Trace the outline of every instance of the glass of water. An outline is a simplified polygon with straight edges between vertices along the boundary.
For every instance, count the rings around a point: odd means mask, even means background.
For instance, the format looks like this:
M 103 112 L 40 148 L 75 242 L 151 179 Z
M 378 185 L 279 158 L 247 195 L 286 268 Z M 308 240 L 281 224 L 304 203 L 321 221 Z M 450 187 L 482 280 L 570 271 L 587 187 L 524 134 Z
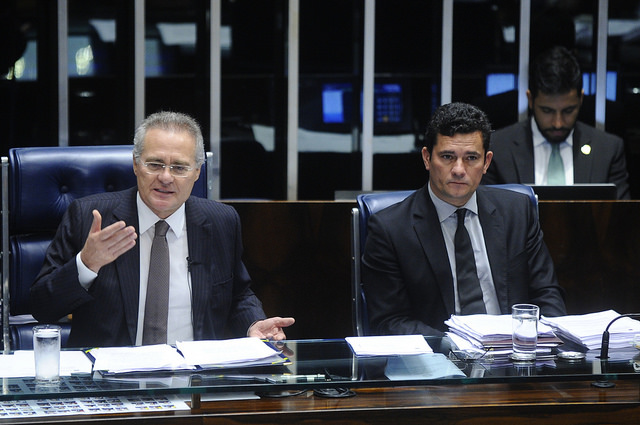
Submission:
M 517 361 L 534 361 L 536 357 L 539 313 L 539 307 L 532 304 L 516 304 L 512 306 L 512 329 L 513 351 L 511 358 Z
M 38 325 L 33 327 L 33 342 L 35 365 L 35 378 L 37 383 L 54 383 L 59 381 L 60 367 L 60 351 L 61 345 L 60 334 L 61 326 L 53 325 Z

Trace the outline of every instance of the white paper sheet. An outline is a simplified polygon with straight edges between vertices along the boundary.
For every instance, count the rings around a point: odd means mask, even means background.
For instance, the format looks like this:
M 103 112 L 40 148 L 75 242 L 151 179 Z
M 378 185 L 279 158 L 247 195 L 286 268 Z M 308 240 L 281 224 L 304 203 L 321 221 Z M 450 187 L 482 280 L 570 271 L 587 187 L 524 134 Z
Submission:
M 194 367 L 185 363 L 184 358 L 179 354 L 175 348 L 165 344 L 152 345 L 131 347 L 109 347 L 92 349 L 89 353 L 94 357 L 94 370 L 103 371 L 113 373 L 140 372 L 160 370 L 166 370 L 173 371 L 194 369 Z
M 405 355 L 415 355 L 429 353 L 433 353 L 433 351 L 422 335 L 392 335 L 390 336 L 377 336 L 349 337 L 345 338 L 346 341 L 357 356 L 382 356 Z
M 240 366 L 268 364 L 280 362 L 282 358 L 277 350 L 260 339 L 255 337 L 246 337 L 233 339 L 177 342 L 177 348 L 184 357 L 186 364 L 203 367 Z
M 35 377 L 35 364 L 33 350 L 20 350 L 12 354 L 0 355 L 0 376 L 9 378 L 18 377 Z M 92 361 L 81 351 L 61 351 L 60 356 L 60 376 L 69 376 L 73 374 L 90 374 L 92 370 Z

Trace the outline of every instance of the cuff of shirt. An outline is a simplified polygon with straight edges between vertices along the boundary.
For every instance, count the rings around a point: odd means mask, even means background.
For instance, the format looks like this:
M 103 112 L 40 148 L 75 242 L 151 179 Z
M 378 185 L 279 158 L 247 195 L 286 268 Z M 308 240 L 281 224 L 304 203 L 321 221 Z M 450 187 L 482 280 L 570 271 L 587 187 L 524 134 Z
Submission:
M 80 253 L 78 253 L 76 257 L 76 262 L 78 273 L 78 278 L 81 286 L 87 290 L 90 288 L 93 282 L 97 276 L 97 274 L 84 265 L 80 257 Z

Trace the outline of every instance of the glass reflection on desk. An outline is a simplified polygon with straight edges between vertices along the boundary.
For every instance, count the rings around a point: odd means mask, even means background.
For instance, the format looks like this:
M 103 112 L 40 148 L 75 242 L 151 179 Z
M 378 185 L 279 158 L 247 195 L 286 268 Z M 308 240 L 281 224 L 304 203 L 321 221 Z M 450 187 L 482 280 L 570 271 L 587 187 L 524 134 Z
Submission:
M 612 350 L 609 361 L 600 361 L 595 353 L 587 352 L 585 358 L 574 361 L 563 360 L 553 356 L 542 358 L 533 363 L 521 364 L 504 359 L 493 358 L 490 353 L 479 358 L 467 359 L 452 351 L 447 338 L 425 337 L 435 353 L 414 356 L 356 357 L 345 340 L 295 340 L 283 342 L 281 346 L 292 362 L 286 365 L 239 368 L 222 368 L 178 373 L 154 372 L 108 376 L 95 372 L 91 375 L 62 377 L 58 385 L 44 388 L 37 386 L 33 378 L 2 378 L 1 400 L 111 395 L 116 394 L 155 394 L 237 392 L 253 391 L 258 392 L 331 388 L 366 388 L 398 386 L 480 384 L 487 382 L 518 382 L 532 379 L 554 381 L 566 379 L 579 380 L 640 379 L 640 354 L 633 346 L 626 350 Z

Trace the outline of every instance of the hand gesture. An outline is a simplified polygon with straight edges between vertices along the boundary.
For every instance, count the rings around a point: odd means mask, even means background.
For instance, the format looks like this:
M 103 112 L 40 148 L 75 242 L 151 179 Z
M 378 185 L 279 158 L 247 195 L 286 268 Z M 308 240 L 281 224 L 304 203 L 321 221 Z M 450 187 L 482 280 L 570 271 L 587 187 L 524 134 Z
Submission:
M 93 220 L 90 231 L 84 246 L 80 254 L 80 257 L 84 265 L 97 274 L 101 267 L 112 262 L 122 254 L 135 246 L 137 235 L 133 226 L 128 226 L 122 221 L 114 223 L 101 230 L 102 218 L 100 214 L 97 210 L 92 210 Z
M 266 339 L 278 341 L 287 338 L 282 328 L 290 326 L 296 321 L 291 317 L 281 318 L 283 317 L 273 317 L 267 319 L 261 320 L 254 323 L 249 329 L 248 336 L 258 337 L 262 339 Z

